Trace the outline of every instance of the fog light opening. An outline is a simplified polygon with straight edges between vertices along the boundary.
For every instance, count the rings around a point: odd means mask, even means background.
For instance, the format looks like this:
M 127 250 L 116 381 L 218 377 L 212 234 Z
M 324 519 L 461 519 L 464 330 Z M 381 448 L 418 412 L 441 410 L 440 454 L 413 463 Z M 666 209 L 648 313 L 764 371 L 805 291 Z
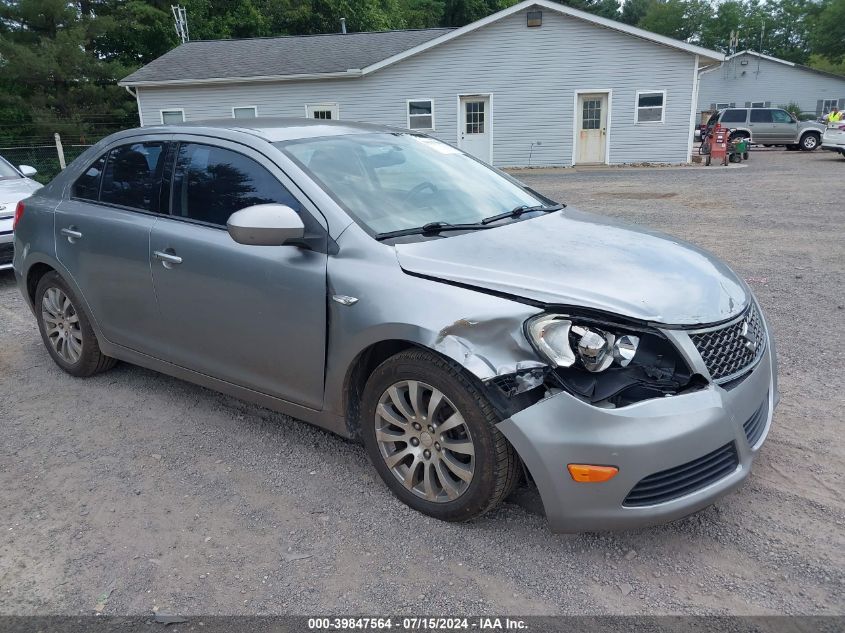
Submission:
M 580 483 L 598 483 L 608 481 L 617 475 L 619 471 L 618 467 L 584 464 L 568 464 L 567 468 L 573 480 Z

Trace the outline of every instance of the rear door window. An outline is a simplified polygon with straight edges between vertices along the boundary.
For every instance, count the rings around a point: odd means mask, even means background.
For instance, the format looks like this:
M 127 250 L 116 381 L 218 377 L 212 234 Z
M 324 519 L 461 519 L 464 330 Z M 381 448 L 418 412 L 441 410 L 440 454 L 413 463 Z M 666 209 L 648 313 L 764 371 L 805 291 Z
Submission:
M 147 142 L 121 146 L 111 150 L 104 171 L 100 196 L 101 202 L 157 213 L 164 165 L 165 142 Z
M 747 111 L 743 109 L 727 109 L 721 119 L 721 123 L 744 123 L 746 120 L 746 115 Z
M 235 212 L 253 205 L 274 203 L 286 205 L 301 213 L 301 205 L 285 187 L 269 171 L 254 160 L 232 150 L 203 144 L 184 143 L 179 146 L 174 173 L 173 186 L 172 215 L 224 227 L 230 215 Z
M 755 123 L 773 123 L 772 111 L 765 109 L 752 109 L 750 116 L 750 122 Z

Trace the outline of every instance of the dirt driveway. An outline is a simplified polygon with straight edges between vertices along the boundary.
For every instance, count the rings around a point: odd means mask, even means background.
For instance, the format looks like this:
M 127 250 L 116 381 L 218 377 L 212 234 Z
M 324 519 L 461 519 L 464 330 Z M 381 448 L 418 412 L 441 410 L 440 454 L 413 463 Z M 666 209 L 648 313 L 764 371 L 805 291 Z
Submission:
M 471 524 L 447 525 L 415 513 L 399 503 L 375 477 L 361 448 L 307 425 L 183 382 L 124 364 L 90 380 L 76 380 L 59 371 L 42 348 L 34 321 L 6 272 L 0 278 L 0 614 L 148 613 L 155 609 L 188 614 L 283 613 L 545 614 L 598 613 L 845 613 L 845 444 L 845 159 L 830 154 L 759 151 L 743 169 L 528 171 L 519 175 L 532 186 L 559 200 L 668 231 L 717 252 L 750 282 L 772 322 L 779 345 L 782 399 L 771 434 L 748 484 L 706 511 L 666 526 L 616 534 L 551 535 L 528 495 Z

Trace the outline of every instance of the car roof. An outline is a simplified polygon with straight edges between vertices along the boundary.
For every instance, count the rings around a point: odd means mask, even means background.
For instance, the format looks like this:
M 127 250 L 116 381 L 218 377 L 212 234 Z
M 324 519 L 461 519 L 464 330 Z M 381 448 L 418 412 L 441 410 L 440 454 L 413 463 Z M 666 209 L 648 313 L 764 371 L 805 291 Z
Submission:
M 384 126 L 352 122 L 297 118 L 256 117 L 251 119 L 212 119 L 174 124 L 147 126 L 125 132 L 133 135 L 140 132 L 145 134 L 166 133 L 172 134 L 176 133 L 213 135 L 222 131 L 247 133 L 270 142 L 276 142 L 321 137 L 373 133 L 385 133 L 408 132 L 404 130 Z

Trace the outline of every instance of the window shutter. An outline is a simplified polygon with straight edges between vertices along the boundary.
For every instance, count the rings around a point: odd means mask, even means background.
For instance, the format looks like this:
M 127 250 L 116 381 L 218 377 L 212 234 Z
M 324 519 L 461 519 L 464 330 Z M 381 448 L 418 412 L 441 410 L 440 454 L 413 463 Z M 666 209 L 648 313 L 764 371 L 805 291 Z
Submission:
M 715 103 L 711 103 L 709 109 L 712 111 L 716 110 L 716 105 Z
M 841 98 L 838 100 L 839 108 L 841 110 L 845 109 L 845 98 Z
M 819 100 L 817 101 L 816 110 L 816 114 L 817 116 L 821 116 L 823 112 L 823 100 Z
M 745 103 L 745 107 L 747 108 L 751 107 L 751 103 L 750 101 L 746 101 Z

